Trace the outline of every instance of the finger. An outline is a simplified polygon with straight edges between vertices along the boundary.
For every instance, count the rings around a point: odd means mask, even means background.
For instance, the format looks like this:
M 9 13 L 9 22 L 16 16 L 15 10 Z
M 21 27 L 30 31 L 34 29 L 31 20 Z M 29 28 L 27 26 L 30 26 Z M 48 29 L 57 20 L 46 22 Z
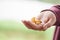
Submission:
M 55 22 L 56 21 L 52 18 L 50 18 L 48 22 L 44 24 L 43 29 L 47 29 L 48 28 L 52 26 Z M 45 27 L 46 27 L 47 28 L 45 28 Z
M 28 21 L 28 25 L 29 23 L 33 29 L 36 30 L 40 30 L 40 26 L 39 26 L 34 23 L 30 21 Z
M 30 21 L 28 21 L 28 25 L 29 23 L 33 29 L 36 30 L 37 28 L 36 29 L 37 25 L 36 24 Z
M 27 28 L 32 29 L 31 25 L 29 25 L 27 21 L 22 20 L 22 21 Z
M 40 25 L 39 23 L 40 29 L 40 31 L 43 31 L 43 25 L 46 23 L 41 23 Z
M 47 30 L 47 26 L 43 27 L 42 31 L 43 31 Z
M 39 13 L 37 17 L 35 18 L 39 20 L 43 17 L 43 12 Z
M 51 25 L 51 23 L 52 19 L 50 19 L 45 25 L 44 23 L 43 29 L 46 29 L 50 27 Z
M 49 20 L 50 19 L 46 16 L 45 16 L 41 19 L 42 23 L 47 23 Z

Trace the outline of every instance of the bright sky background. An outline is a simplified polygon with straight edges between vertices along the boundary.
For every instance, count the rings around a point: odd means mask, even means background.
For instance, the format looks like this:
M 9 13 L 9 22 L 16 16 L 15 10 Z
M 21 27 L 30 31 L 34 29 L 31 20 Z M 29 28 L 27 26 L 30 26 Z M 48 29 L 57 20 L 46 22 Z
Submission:
M 52 5 L 53 4 L 46 3 L 35 1 L 0 1 L 0 20 L 3 19 L 10 19 L 8 20 L 12 19 L 20 21 L 20 20 L 25 19 L 29 19 L 34 16 L 37 16 L 40 12 L 41 10 L 50 8 Z

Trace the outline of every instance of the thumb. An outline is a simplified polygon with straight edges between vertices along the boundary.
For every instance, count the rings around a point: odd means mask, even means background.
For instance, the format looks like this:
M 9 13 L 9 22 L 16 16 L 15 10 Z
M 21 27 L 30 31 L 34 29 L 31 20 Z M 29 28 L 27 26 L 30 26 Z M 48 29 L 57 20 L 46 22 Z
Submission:
M 51 18 L 48 22 L 43 25 L 43 30 L 45 30 L 53 25 L 52 20 Z

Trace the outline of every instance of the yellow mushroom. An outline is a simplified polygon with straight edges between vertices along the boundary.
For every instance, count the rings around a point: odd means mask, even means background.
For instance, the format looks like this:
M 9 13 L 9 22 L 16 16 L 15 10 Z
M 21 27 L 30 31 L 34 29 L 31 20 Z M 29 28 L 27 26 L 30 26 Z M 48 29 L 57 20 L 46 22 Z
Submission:
M 37 24 L 37 25 L 42 23 L 42 22 L 34 17 L 33 16 L 32 21 L 33 23 Z
M 35 22 L 35 17 L 34 17 L 31 19 L 34 24 Z

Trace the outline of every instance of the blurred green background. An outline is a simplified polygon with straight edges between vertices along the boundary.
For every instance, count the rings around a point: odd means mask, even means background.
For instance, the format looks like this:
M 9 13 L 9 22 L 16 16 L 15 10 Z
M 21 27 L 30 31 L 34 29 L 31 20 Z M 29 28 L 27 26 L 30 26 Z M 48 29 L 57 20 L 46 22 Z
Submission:
M 4 20 L 2 21 L 1 19 L 0 24 L 0 40 L 52 40 L 55 27 L 53 26 L 45 31 L 37 31 L 29 29 L 28 29 L 24 26 L 22 22 L 18 22 L 13 20 L 7 21 L 9 20 Z
M 53 4 L 60 4 L 60 0 L 37 0 L 40 1 L 45 2 Z

